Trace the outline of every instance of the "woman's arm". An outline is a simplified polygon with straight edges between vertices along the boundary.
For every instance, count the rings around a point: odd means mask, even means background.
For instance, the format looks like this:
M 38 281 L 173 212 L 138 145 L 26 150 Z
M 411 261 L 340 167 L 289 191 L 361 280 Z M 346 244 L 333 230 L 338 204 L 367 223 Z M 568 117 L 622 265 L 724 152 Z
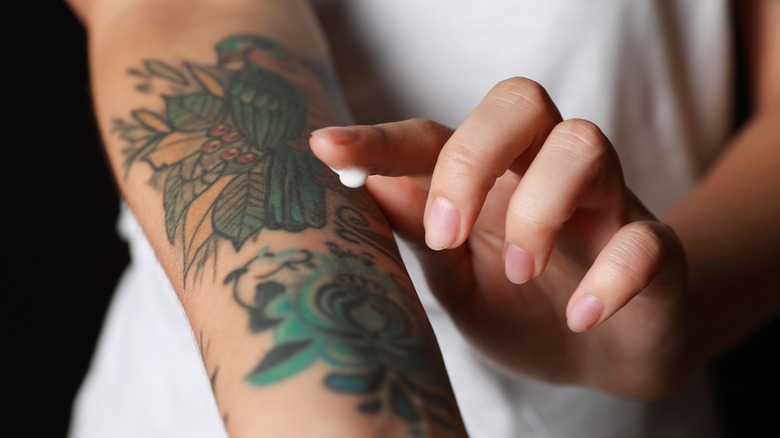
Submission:
M 690 291 L 696 305 L 691 308 L 696 313 L 690 317 L 692 354 L 706 360 L 721 354 L 779 315 L 780 309 L 780 275 L 777 268 L 780 242 L 780 129 L 780 30 L 780 2 L 769 0 L 740 2 L 742 46 L 747 61 L 748 87 L 751 97 L 750 117 L 733 138 L 720 160 L 694 191 L 666 216 L 665 220 L 676 230 L 686 249 L 690 264 Z
M 231 436 L 464 436 L 463 427 L 435 339 L 400 258 L 387 222 L 363 189 L 346 189 L 334 173 L 312 155 L 307 144 L 311 131 L 322 126 L 350 122 L 330 69 L 326 44 L 306 1 L 117 1 L 70 2 L 87 28 L 95 110 L 111 166 L 122 194 L 142 226 L 183 305 L 200 348 L 221 415 Z

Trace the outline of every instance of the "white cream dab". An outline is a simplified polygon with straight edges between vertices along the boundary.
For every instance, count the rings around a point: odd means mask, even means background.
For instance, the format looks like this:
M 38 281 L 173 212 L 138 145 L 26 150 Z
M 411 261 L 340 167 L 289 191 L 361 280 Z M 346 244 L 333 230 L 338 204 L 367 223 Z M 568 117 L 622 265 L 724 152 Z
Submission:
M 339 170 L 330 168 L 339 175 L 341 183 L 345 186 L 352 188 L 356 188 L 360 187 L 364 185 L 367 179 L 368 175 L 368 170 L 357 167 L 352 167 L 348 168 Z

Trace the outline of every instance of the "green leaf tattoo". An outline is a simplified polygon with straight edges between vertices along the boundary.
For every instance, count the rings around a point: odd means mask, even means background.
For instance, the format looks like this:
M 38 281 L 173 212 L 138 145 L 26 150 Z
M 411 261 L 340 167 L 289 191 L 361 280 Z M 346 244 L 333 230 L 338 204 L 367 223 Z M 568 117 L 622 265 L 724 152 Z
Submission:
M 152 182 L 161 186 L 168 239 L 173 244 L 180 240 L 183 246 L 185 275 L 192 266 L 202 266 L 202 248 L 216 239 L 228 239 L 237 251 L 249 239 L 266 229 L 294 232 L 324 227 L 327 221 L 326 190 L 339 194 L 330 171 L 308 151 L 307 133 L 325 123 L 318 115 L 329 114 L 331 124 L 342 114 L 330 102 L 329 83 L 316 68 L 293 55 L 289 50 L 266 38 L 243 34 L 226 38 L 216 46 L 216 64 L 211 66 L 186 63 L 178 68 L 157 60 L 145 61 L 142 69 L 130 69 L 131 74 L 144 80 L 144 89 L 149 90 L 155 80 L 167 86 L 173 91 L 162 96 L 164 110 L 136 109 L 129 120 L 115 120 L 114 128 L 129 145 L 125 151 L 127 171 L 139 163 L 147 163 L 154 171 Z
M 222 121 L 224 115 L 225 105 L 223 100 L 209 93 L 199 93 L 181 96 L 168 96 L 164 98 L 166 105 L 166 117 L 172 127 L 177 130 L 187 132 L 199 131 L 208 129 L 216 125 Z
M 245 266 L 228 276 L 225 283 L 232 286 L 235 300 L 249 312 L 250 329 L 255 332 L 273 331 L 274 346 L 246 378 L 248 382 L 261 386 L 276 384 L 294 377 L 320 360 L 332 368 L 324 383 L 331 390 L 358 397 L 357 410 L 366 414 L 375 414 L 387 409 L 409 424 L 413 436 L 422 433 L 422 419 L 427 418 L 449 428 L 456 411 L 444 370 L 434 365 L 439 363 L 433 334 L 419 322 L 425 318 L 416 312 L 415 295 L 393 276 L 376 269 L 371 258 L 357 255 L 330 242 L 331 255 L 291 249 L 275 253 L 266 248 Z

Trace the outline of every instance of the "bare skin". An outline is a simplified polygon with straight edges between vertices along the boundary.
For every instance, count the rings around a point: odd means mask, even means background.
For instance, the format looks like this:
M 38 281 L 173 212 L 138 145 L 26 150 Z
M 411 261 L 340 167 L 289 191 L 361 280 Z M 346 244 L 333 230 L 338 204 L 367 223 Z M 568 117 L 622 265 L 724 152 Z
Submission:
M 776 127 L 780 121 L 780 93 L 775 78 L 780 76 L 780 47 L 776 42 L 780 19 L 779 2 L 759 1 L 744 3 L 750 70 L 755 78 L 753 115 L 741 132 L 735 134 L 722 157 L 690 195 L 662 217 L 655 217 L 626 186 L 614 148 L 596 125 L 586 120 L 563 120 L 544 89 L 530 78 L 510 78 L 496 85 L 466 119 L 454 129 L 429 120 L 416 119 L 370 126 L 329 127 L 315 132 L 310 141 L 315 155 L 336 169 L 357 166 L 371 171 L 366 185 L 401 236 L 417 251 L 435 295 L 475 346 L 503 367 L 550 381 L 584 384 L 620 396 L 655 400 L 678 387 L 695 370 L 770 320 L 780 312 L 780 278 L 771 264 L 780 240 L 780 179 Z

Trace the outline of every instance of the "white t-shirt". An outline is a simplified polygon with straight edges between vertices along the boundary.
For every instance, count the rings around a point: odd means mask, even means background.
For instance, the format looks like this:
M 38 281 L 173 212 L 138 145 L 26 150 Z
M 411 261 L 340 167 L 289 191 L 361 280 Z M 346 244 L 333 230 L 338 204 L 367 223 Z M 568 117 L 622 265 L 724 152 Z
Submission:
M 358 122 L 376 122 L 423 116 L 456 127 L 497 81 L 522 75 L 542 83 L 566 118 L 584 118 L 597 123 L 614 144 L 621 159 L 628 184 L 657 215 L 682 198 L 711 163 L 731 130 L 732 80 L 728 3 L 721 0 L 656 1 L 648 0 L 515 0 L 475 1 L 314 0 L 330 40 L 349 103 Z M 197 347 L 181 306 L 132 214 L 123 206 L 118 230 L 130 243 L 132 263 L 121 280 L 110 307 L 89 373 L 75 401 L 71 438 L 114 437 L 219 437 L 225 435 Z M 435 330 L 468 431 L 475 438 L 543 437 L 548 438 L 718 438 L 716 412 L 707 377 L 703 372 L 672 398 L 654 404 L 626 401 L 583 388 L 556 386 L 502 373 L 483 363 L 461 336 L 427 289 L 419 266 L 401 242 L 402 254 Z

